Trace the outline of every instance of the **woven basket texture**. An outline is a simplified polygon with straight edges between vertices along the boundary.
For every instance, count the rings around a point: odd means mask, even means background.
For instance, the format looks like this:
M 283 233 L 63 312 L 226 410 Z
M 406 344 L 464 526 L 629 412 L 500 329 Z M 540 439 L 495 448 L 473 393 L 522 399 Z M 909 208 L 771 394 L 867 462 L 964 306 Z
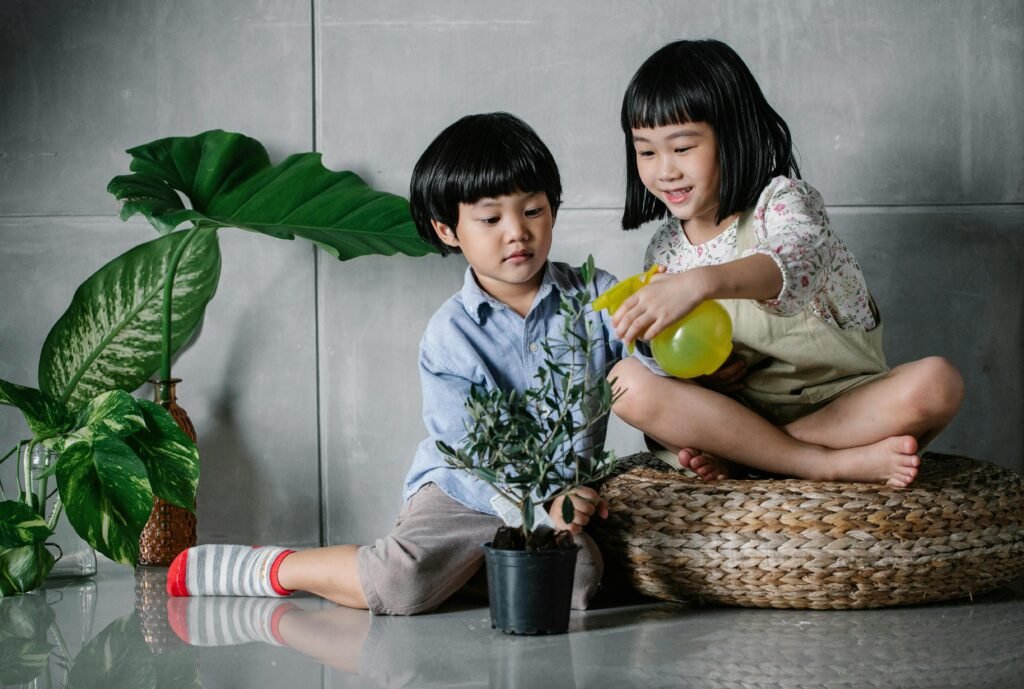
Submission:
M 183 647 L 183 643 L 171 627 L 168 617 L 167 568 L 140 566 L 134 572 L 134 599 L 135 611 L 139 618 L 142 635 L 151 652 L 157 654 Z
M 640 593 L 664 600 L 709 602 L 750 607 L 829 609 L 866 608 L 922 603 L 970 596 L 994 589 L 1024 574 L 1024 476 L 990 463 L 953 455 L 924 453 L 919 478 L 905 490 L 872 484 L 815 482 L 802 480 L 726 480 L 707 483 L 669 467 L 648 452 L 623 458 L 618 473 L 600 487 L 611 508 L 609 519 L 594 521 L 592 534 L 602 548 L 611 573 L 629 582 Z

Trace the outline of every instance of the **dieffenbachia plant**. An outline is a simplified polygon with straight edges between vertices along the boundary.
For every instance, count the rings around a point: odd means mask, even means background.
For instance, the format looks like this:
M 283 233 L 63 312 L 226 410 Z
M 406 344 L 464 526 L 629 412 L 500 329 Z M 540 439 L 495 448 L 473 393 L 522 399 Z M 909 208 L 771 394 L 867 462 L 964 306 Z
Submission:
M 129 150 L 132 174 L 115 177 L 107 188 L 121 203 L 121 219 L 142 213 L 162 236 L 134 248 L 109 262 L 83 283 L 45 341 L 40 358 L 38 390 L 0 380 L 0 403 L 20 409 L 32 433 L 0 460 L 28 455 L 23 446 L 40 444 L 59 455 L 53 468 L 39 476 L 23 461 L 16 500 L 0 491 L 0 595 L 36 588 L 54 563 L 44 546 L 63 510 L 76 531 L 95 549 L 119 563 L 132 564 L 138 560 L 138 537 L 150 513 L 153 495 L 192 510 L 198 478 L 198 451 L 161 406 L 128 396 L 157 372 L 161 381 L 169 381 L 172 356 L 193 336 L 218 285 L 221 261 L 217 230 L 232 226 L 283 239 L 305 238 L 341 260 L 372 254 L 424 255 L 434 250 L 417 236 L 405 198 L 371 189 L 355 173 L 324 169 L 318 153 L 296 154 L 273 166 L 263 145 L 244 135 L 216 130 L 189 137 L 164 138 Z M 55 476 L 58 498 L 47 515 L 47 480 Z

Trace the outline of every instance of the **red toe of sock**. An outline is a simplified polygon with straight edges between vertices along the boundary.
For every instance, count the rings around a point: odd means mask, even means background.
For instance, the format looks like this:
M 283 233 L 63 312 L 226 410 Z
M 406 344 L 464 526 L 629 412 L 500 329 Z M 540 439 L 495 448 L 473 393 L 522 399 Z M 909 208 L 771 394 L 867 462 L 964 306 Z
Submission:
M 188 548 L 177 556 L 169 567 L 167 582 L 167 591 L 170 596 L 183 597 L 190 595 L 186 585 L 186 580 Z

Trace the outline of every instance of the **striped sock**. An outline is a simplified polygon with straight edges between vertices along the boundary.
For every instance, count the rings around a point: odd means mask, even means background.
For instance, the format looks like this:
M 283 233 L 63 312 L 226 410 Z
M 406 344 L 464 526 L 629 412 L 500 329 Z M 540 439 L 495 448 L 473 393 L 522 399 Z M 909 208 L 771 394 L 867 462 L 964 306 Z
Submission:
M 236 596 L 281 597 L 293 593 L 280 585 L 277 576 L 278 569 L 283 559 L 294 551 L 285 548 L 236 545 L 202 545 L 187 549 L 177 556 L 168 571 L 167 591 L 172 596 Z
M 214 646 L 235 645 L 257 641 L 280 646 L 287 645 L 279 632 L 280 620 L 289 610 L 299 610 L 292 602 L 263 598 L 169 598 L 167 602 L 168 622 L 176 634 L 186 643 L 193 646 Z

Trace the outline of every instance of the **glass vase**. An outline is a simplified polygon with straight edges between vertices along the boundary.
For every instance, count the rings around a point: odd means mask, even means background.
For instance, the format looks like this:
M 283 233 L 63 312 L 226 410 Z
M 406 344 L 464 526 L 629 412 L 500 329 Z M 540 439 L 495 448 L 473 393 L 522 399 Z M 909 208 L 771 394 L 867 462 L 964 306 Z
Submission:
M 197 543 L 197 526 L 196 517 L 194 513 L 154 496 L 153 509 L 140 537 L 140 552 L 138 564 L 145 566 L 169 566 L 178 554 Z M 194 427 L 186 412 L 176 401 L 176 384 L 182 380 L 175 378 L 166 381 L 150 380 L 155 387 L 154 401 L 164 407 L 183 431 L 196 443 L 197 437 Z M 166 388 L 166 396 L 160 393 Z
M 97 569 L 97 561 L 94 549 L 77 534 L 66 515 L 62 513 L 57 520 L 54 533 L 47 538 L 46 545 L 56 561 L 47 578 L 86 577 L 94 575 Z M 44 471 L 57 461 L 59 455 L 40 444 L 25 446 L 23 458 L 27 455 L 30 468 L 32 491 L 46 500 L 45 518 L 49 518 L 59 498 L 55 488 L 55 478 L 40 476 Z

